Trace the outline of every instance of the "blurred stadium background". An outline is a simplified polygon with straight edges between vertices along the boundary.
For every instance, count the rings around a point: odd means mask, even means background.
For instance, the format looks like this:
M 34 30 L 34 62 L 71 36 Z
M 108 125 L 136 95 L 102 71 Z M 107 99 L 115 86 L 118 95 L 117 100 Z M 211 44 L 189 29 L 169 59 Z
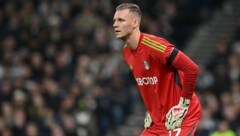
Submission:
M 143 12 L 142 31 L 164 37 L 173 43 L 191 57 L 200 67 L 197 89 L 197 93 L 200 98 L 203 109 L 203 115 L 196 136 L 240 136 L 240 0 L 145 0 L 138 1 L 122 0 L 0 0 L 0 122 L 0 136 L 138 136 L 143 128 L 143 121 L 145 109 L 131 74 L 122 57 L 122 48 L 123 43 L 115 38 L 112 26 L 112 19 L 116 5 L 125 2 L 133 2 L 139 4 Z

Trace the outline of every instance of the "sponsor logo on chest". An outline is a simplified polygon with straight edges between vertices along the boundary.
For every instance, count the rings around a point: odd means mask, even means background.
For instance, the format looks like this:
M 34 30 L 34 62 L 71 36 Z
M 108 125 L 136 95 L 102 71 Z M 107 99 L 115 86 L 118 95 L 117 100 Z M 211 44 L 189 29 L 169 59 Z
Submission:
M 135 79 L 137 83 L 139 86 L 146 85 L 156 85 L 158 81 L 158 79 L 155 75 L 154 77 L 149 77 L 137 78 Z

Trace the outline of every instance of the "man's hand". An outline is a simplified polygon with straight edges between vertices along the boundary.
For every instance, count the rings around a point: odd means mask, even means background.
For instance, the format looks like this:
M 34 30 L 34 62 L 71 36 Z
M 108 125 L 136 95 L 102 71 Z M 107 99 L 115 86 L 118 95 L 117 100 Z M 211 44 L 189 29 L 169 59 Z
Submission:
M 152 124 L 152 120 L 150 115 L 147 111 L 145 117 L 144 122 L 144 126 L 145 128 L 149 128 Z
M 182 121 L 186 115 L 187 113 L 190 102 L 190 101 L 191 100 L 187 99 L 181 97 L 178 105 L 172 107 L 166 115 L 166 120 L 165 125 L 168 130 L 172 130 L 181 126 Z

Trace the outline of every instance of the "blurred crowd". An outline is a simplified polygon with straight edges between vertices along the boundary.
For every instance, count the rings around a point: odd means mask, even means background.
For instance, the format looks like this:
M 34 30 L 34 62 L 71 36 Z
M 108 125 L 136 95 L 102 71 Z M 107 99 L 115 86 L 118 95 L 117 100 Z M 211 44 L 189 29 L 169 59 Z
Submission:
M 236 32 L 234 37 L 225 36 L 219 39 L 218 47 L 215 53 L 207 66 L 200 66 L 200 69 L 197 89 L 198 91 L 198 95 L 200 96 L 203 108 L 203 113 L 202 120 L 198 129 L 198 136 L 209 136 L 207 135 L 216 136 L 240 136 L 240 17 L 236 24 Z
M 112 27 L 112 19 L 116 5 L 125 2 L 133 2 L 124 0 L 9 0 L 0 0 L 0 123 L 0 135 L 7 136 L 105 136 L 108 129 L 115 130 L 132 111 L 138 97 L 135 93 L 131 91 L 135 84 L 129 69 L 122 58 L 122 51 L 123 43 L 115 38 Z M 213 132 L 221 124 L 227 124 L 230 129 L 236 132 L 240 129 L 236 127 L 239 122 L 239 102 L 240 98 L 239 75 L 239 42 L 234 44 L 226 38 L 220 42 L 218 54 L 208 67 L 202 66 L 198 86 L 198 92 L 204 107 L 203 120 L 199 128 L 199 136 Z M 180 49 L 184 49 L 184 43 L 198 25 L 210 18 L 213 10 L 221 5 L 224 0 L 205 0 L 201 1 L 195 0 L 179 0 L 175 1 L 163 0 L 149 0 L 147 1 L 136 1 L 140 6 L 143 12 L 142 31 L 164 37 L 172 42 Z

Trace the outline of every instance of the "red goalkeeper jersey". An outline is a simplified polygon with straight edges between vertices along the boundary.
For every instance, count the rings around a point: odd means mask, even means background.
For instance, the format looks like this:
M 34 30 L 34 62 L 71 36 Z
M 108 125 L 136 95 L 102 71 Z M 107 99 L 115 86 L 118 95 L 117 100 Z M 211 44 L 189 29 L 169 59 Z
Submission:
M 195 84 L 196 78 L 191 76 L 191 70 L 187 71 L 187 68 L 183 67 L 186 65 L 196 65 L 180 51 L 174 48 L 174 46 L 164 39 L 156 36 L 141 33 L 137 48 L 135 50 L 131 50 L 128 46 L 125 45 L 124 50 L 124 57 L 131 70 L 133 74 L 137 84 L 147 110 L 149 112 L 154 123 L 154 127 L 161 129 L 165 129 L 166 115 L 170 108 L 178 104 L 180 97 L 184 97 L 192 100 L 191 101 L 188 112 L 182 124 L 184 126 L 192 126 L 195 122 L 195 121 L 200 119 L 201 113 L 201 107 L 199 101 L 194 92 L 195 85 L 188 86 L 188 84 Z M 183 55 L 185 59 L 180 59 Z M 186 80 L 186 82 L 183 81 Z

